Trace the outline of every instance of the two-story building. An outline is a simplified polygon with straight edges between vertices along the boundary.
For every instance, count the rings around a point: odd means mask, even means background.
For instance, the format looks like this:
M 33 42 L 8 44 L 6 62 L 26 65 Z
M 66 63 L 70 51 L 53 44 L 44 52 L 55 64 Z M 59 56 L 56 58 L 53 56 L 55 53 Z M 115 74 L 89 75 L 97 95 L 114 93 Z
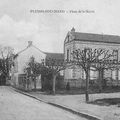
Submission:
M 64 43 L 64 60 L 66 60 L 70 61 L 72 58 L 72 54 L 71 54 L 74 50 L 88 48 L 97 49 L 101 48 L 106 50 L 113 51 L 119 61 L 120 59 L 120 36 L 110 35 L 97 34 L 87 33 L 76 32 L 74 28 L 72 28 L 72 30 L 67 33 Z M 78 67 L 72 66 L 70 66 L 66 68 L 64 72 L 64 83 L 67 84 L 65 83 L 69 82 L 71 86 L 76 87 L 80 87 L 85 86 L 85 73 L 83 69 Z M 113 80 L 113 84 L 115 84 L 120 85 L 120 71 L 116 70 L 112 70 L 108 69 L 110 70 L 105 70 L 104 74 L 104 78 L 111 78 Z M 93 79 L 97 79 L 98 77 L 98 71 L 94 70 L 94 67 L 93 70 L 91 68 L 90 74 L 90 78 Z
M 41 51 L 40 49 L 33 45 L 32 41 L 28 41 L 28 46 L 24 49 L 16 54 L 14 57 L 14 66 L 12 66 L 11 73 L 11 84 L 14 86 L 19 87 L 23 87 L 25 86 L 21 86 L 21 82 L 23 85 L 23 82 L 26 76 L 24 72 L 24 70 L 28 63 L 31 57 L 34 57 L 35 61 L 40 63 L 49 58 L 56 59 L 56 60 L 61 59 L 59 60 L 63 59 L 63 53 L 50 53 Z M 41 88 L 41 76 L 38 77 L 36 83 L 37 81 L 37 88 Z M 31 84 L 31 88 L 29 89 L 33 89 L 34 86 L 32 82 Z

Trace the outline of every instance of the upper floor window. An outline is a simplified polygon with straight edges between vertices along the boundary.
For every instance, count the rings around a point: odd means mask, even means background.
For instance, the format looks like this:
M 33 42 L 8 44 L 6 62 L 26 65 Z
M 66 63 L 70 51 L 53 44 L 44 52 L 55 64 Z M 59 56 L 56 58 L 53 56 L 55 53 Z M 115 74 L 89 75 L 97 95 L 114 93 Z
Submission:
M 67 41 L 68 43 L 70 39 L 69 39 L 70 37 L 70 36 L 69 34 L 67 38 L 69 40 Z
M 69 54 L 70 50 L 68 48 L 67 50 L 67 61 L 69 61 Z
M 118 50 L 113 50 L 113 59 L 114 61 L 118 61 Z

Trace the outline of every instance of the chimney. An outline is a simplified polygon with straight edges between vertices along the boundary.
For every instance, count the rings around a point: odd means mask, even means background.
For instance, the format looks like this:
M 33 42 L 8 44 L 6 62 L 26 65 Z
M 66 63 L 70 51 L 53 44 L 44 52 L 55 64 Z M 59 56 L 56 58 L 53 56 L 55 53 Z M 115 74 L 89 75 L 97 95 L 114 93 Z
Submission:
M 28 46 L 29 48 L 32 44 L 32 41 L 28 41 Z
M 71 30 L 71 32 L 75 32 L 75 28 L 73 27 Z

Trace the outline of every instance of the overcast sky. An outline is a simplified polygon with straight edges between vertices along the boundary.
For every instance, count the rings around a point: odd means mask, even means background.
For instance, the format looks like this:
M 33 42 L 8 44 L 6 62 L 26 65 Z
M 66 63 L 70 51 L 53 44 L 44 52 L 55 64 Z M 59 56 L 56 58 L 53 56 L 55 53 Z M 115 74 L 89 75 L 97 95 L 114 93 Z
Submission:
M 39 48 L 43 51 L 52 52 L 63 52 L 63 45 L 65 37 L 68 31 L 70 31 L 73 26 L 77 30 L 75 31 L 81 32 L 105 34 L 109 34 L 120 35 L 120 0 L 0 0 L 0 45 L 7 45 L 12 46 L 15 50 L 16 52 L 21 50 L 25 48 L 27 45 L 27 41 L 32 40 L 34 45 Z M 30 10 L 63 10 L 69 12 L 67 13 L 31 13 Z M 69 13 L 70 10 L 84 10 L 95 11 L 91 13 Z

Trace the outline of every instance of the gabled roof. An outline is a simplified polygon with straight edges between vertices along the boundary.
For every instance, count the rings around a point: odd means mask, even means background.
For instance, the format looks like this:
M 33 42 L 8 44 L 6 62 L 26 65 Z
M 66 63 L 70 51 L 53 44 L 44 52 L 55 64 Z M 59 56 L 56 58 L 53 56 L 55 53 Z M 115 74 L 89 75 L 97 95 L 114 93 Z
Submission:
M 30 47 L 33 47 L 39 51 L 43 53 L 44 53 L 44 52 L 40 50 L 40 49 L 33 45 L 29 46 L 28 46 L 24 49 L 20 51 L 16 54 L 14 55 L 14 59 L 15 58 L 20 54 L 26 50 Z
M 33 47 L 39 51 L 45 54 L 46 54 L 46 59 L 53 59 L 60 60 L 64 60 L 64 54 L 62 53 L 50 53 L 41 51 L 41 50 L 32 44 L 29 46 L 27 46 L 27 47 L 16 54 L 14 56 L 14 60 L 18 55 L 19 57 L 19 53 L 20 54 L 26 50 L 30 47 Z
M 88 33 L 74 32 L 69 32 L 73 35 L 74 39 L 74 40 L 78 41 L 82 41 L 89 42 L 87 41 L 92 42 L 98 42 L 111 43 L 120 44 L 120 36 L 114 35 L 99 34 Z
M 63 60 L 64 58 L 64 54 L 62 53 L 52 53 L 44 52 L 46 55 L 46 59 L 50 59 Z
M 45 61 L 47 66 L 59 66 L 63 65 L 64 61 L 64 54 L 62 53 L 46 53 L 48 52 L 45 53 L 46 55 Z

